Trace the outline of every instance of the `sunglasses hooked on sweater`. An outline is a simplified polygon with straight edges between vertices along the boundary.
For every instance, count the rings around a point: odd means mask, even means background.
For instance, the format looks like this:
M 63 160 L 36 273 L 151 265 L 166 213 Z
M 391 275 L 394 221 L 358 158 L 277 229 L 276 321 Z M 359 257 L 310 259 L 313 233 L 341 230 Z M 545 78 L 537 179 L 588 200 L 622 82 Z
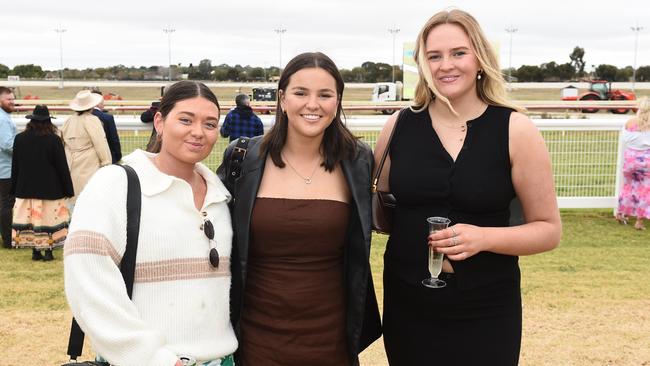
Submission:
M 214 239 L 214 229 L 213 225 L 209 219 L 205 219 L 203 225 L 203 231 L 206 236 L 209 240 L 210 249 L 209 254 L 209 261 L 211 265 L 215 269 L 219 267 L 219 254 L 216 247 L 216 243 Z

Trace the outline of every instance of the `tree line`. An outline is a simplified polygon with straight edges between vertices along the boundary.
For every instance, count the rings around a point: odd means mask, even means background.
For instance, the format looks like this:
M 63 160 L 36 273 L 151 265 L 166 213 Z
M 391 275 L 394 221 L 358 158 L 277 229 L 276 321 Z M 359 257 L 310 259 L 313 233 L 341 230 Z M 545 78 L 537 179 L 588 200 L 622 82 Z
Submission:
M 632 65 L 621 68 L 608 64 L 592 65 L 592 71 L 586 72 L 585 50 L 577 45 L 569 56 L 569 62 L 559 64 L 553 61 L 536 65 L 523 65 L 518 68 L 506 69 L 502 70 L 506 78 L 510 76 L 513 81 L 527 82 L 571 81 L 590 79 L 600 79 L 623 82 L 632 80 L 633 70 Z M 175 80 L 186 77 L 193 80 L 251 82 L 275 81 L 281 72 L 278 67 L 262 67 L 220 64 L 213 67 L 211 59 L 203 59 L 196 65 L 171 65 L 171 77 Z M 65 68 L 62 73 L 65 80 L 144 80 L 155 81 L 167 80 L 170 70 L 169 66 L 132 66 L 116 65 L 118 66 L 78 69 Z M 377 63 L 368 61 L 350 69 L 340 69 L 344 82 L 373 83 L 391 81 L 394 67 L 396 81 L 402 81 L 402 71 L 399 66 L 395 66 L 385 63 Z M 59 79 L 59 70 L 43 70 L 40 66 L 32 64 L 17 65 L 12 69 L 0 63 L 0 78 L 5 78 L 9 75 L 16 75 L 26 79 Z M 636 82 L 650 82 L 650 65 L 637 67 Z
M 255 82 L 263 82 L 277 79 L 280 73 L 280 69 L 274 66 L 265 68 L 261 67 L 221 64 L 213 67 L 211 60 L 203 59 L 197 65 L 191 64 L 186 66 L 180 65 L 171 65 L 171 77 L 175 80 L 185 77 L 192 80 Z M 65 80 L 145 80 L 154 81 L 168 80 L 170 70 L 169 66 L 132 66 L 117 65 L 117 66 L 80 69 L 65 68 L 62 73 Z M 358 82 L 371 83 L 383 81 L 391 81 L 393 71 L 390 65 L 386 63 L 376 63 L 368 61 L 357 67 L 350 69 L 340 69 L 345 82 Z M 0 78 L 5 78 L 9 75 L 15 75 L 25 79 L 58 79 L 60 70 L 45 70 L 40 66 L 32 64 L 17 65 L 12 69 L 0 63 Z M 395 65 L 395 80 L 402 80 L 402 70 Z
M 609 81 L 624 82 L 632 81 L 634 70 L 632 66 L 628 66 L 621 68 L 607 64 L 594 65 L 590 72 L 585 72 L 586 61 L 584 60 L 585 52 L 583 48 L 576 46 L 569 56 L 570 62 L 559 64 L 553 61 L 536 66 L 534 65 L 523 65 L 518 68 L 503 71 L 505 75 L 511 74 L 513 79 L 520 82 L 538 82 L 569 81 L 591 79 L 600 79 Z M 645 66 L 637 67 L 636 74 L 636 81 L 643 82 L 650 81 L 650 66 Z

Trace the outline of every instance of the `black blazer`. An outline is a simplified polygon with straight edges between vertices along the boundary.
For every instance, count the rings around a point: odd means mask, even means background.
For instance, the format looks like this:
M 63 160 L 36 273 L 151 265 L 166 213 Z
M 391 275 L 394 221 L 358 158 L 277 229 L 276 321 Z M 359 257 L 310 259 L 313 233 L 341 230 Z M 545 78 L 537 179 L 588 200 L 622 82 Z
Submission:
M 53 200 L 74 196 L 73 186 L 61 138 L 55 134 L 37 135 L 32 132 L 25 131 L 16 135 L 14 143 L 12 162 L 12 184 L 11 191 L 13 195 L 19 198 L 33 198 L 49 200 Z
M 102 123 L 111 155 L 112 159 L 112 163 L 114 164 L 121 160 L 122 156 L 121 147 L 119 137 L 117 130 L 115 121 L 113 116 L 98 109 L 93 109 L 92 114 L 98 117 Z
M 371 239 L 371 177 L 374 160 L 371 150 L 366 144 L 358 142 L 358 155 L 354 160 L 342 162 L 342 169 L 351 193 L 353 210 L 350 219 L 344 256 L 346 305 L 346 330 L 348 351 L 350 360 L 353 365 L 358 364 L 358 354 L 364 349 L 381 336 L 381 323 L 369 263 Z M 237 141 L 232 142 L 225 152 L 223 162 L 216 172 L 233 195 L 232 208 L 232 219 L 234 232 L 232 258 L 231 319 L 236 332 L 239 336 L 239 321 L 243 305 L 250 237 L 251 215 L 264 170 L 266 155 L 260 156 L 261 135 L 250 140 L 245 159 L 241 166 L 241 175 L 235 182 L 234 187 L 227 183 L 226 177 L 229 172 L 230 157 Z

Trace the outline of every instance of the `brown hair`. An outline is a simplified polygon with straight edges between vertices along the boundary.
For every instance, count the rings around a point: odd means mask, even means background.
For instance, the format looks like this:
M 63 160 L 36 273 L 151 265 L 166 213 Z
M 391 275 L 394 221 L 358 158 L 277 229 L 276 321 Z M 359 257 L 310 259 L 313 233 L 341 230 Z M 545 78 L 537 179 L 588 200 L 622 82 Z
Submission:
M 218 110 L 220 108 L 218 100 L 214 93 L 203 83 L 196 81 L 183 80 L 175 83 L 168 87 L 166 87 L 159 106 L 158 111 L 164 119 L 175 106 L 177 102 L 198 97 L 202 97 L 215 104 Z M 154 142 L 150 141 L 150 143 L 147 147 L 147 151 L 155 153 L 160 152 L 162 142 L 157 134 Z
M 294 57 L 285 67 L 280 77 L 278 84 L 279 97 L 276 106 L 275 123 L 264 137 L 260 148 L 262 154 L 269 154 L 274 164 L 282 169 L 286 165 L 280 155 L 286 141 L 288 130 L 288 116 L 282 112 L 280 104 L 280 96 L 287 88 L 292 75 L 305 68 L 320 68 L 329 73 L 335 79 L 338 102 L 336 114 L 332 122 L 325 130 L 321 146 L 321 152 L 324 157 L 323 165 L 327 171 L 331 172 L 340 161 L 347 159 L 353 159 L 356 154 L 356 138 L 345 125 L 340 117 L 343 113 L 342 102 L 344 87 L 344 81 L 334 62 L 327 56 L 320 52 L 307 52 Z
M 482 78 L 476 82 L 476 93 L 485 104 L 508 107 L 520 112 L 525 112 L 523 108 L 509 101 L 505 91 L 503 79 L 496 54 L 487 39 L 476 19 L 465 11 L 454 9 L 439 12 L 435 14 L 426 22 L 417 36 L 414 53 L 414 58 L 418 68 L 419 78 L 416 88 L 412 110 L 419 111 L 426 109 L 431 101 L 438 99 L 445 103 L 451 111 L 455 112 L 448 99 L 442 95 L 436 88 L 428 64 L 426 54 L 426 43 L 429 32 L 434 28 L 442 24 L 453 24 L 462 28 L 469 38 L 472 49 L 477 57 L 482 74 Z

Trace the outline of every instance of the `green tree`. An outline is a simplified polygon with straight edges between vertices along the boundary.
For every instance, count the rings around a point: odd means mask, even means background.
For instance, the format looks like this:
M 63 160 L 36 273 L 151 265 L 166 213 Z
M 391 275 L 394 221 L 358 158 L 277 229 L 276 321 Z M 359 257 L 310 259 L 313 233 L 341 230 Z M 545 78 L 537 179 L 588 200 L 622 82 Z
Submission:
M 576 70 L 574 68 L 571 64 L 572 63 L 563 63 L 565 64 L 558 65 L 557 70 L 558 76 L 560 80 L 565 81 L 573 80 L 576 74 Z
M 202 59 L 199 64 L 197 72 L 200 79 L 205 80 L 211 80 L 212 78 L 212 73 L 213 69 L 211 64 L 211 60 L 207 59 Z
M 615 81 L 622 82 L 627 82 L 631 81 L 633 73 L 633 69 L 632 66 L 627 66 L 625 67 L 617 70 L 615 78 Z
M 351 72 L 353 76 L 354 77 L 353 82 L 369 82 L 367 78 L 366 77 L 366 71 L 367 70 L 362 67 L 354 67 L 351 71 Z
M 597 78 L 609 81 L 615 81 L 618 70 L 617 66 L 606 64 L 601 64 L 596 67 L 595 74 Z
M 583 48 L 576 46 L 573 51 L 569 56 L 571 60 L 571 65 L 573 65 L 575 71 L 579 78 L 584 75 L 584 70 L 586 62 L 585 63 L 584 58 L 585 52 Z
M 265 69 L 261 67 L 254 67 L 249 70 L 248 75 L 251 80 L 265 81 L 266 77 L 265 78 L 266 73 Z
M 637 69 L 636 76 L 636 81 L 645 82 L 649 82 L 650 80 L 650 66 L 642 66 Z
M 550 62 L 541 64 L 540 67 L 542 74 L 543 81 L 559 81 L 557 64 L 553 61 Z
M 516 73 L 513 73 L 513 76 L 517 77 L 519 82 L 539 82 L 543 81 L 544 74 L 542 70 L 539 66 L 529 65 L 521 65 L 516 71 Z
M 0 76 L 1 78 L 5 78 L 9 75 L 10 69 L 10 68 L 3 64 L 0 64 Z
M 45 73 L 40 66 L 32 64 L 25 64 L 23 65 L 16 65 L 13 69 L 12 73 L 21 77 L 28 78 L 43 78 L 45 75 Z

